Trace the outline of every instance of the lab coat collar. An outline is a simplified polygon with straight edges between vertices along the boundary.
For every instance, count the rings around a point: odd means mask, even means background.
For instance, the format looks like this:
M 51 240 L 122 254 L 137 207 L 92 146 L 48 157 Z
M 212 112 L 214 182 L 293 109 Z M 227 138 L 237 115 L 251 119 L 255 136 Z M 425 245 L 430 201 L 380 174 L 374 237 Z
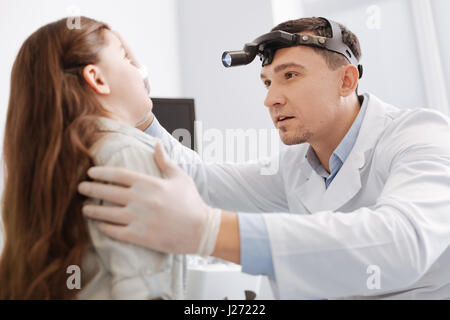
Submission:
M 361 174 L 364 169 L 364 165 L 371 156 L 376 143 L 380 135 L 384 130 L 386 123 L 386 114 L 390 106 L 384 103 L 372 94 L 368 94 L 369 99 L 365 116 L 361 125 L 360 131 L 357 138 L 354 146 L 338 173 L 327 189 L 323 178 L 316 173 L 311 167 L 305 157 L 300 165 L 300 170 L 304 171 L 305 183 L 300 186 L 297 193 L 304 206 L 312 213 L 326 210 L 335 211 L 341 207 L 355 196 L 361 188 Z

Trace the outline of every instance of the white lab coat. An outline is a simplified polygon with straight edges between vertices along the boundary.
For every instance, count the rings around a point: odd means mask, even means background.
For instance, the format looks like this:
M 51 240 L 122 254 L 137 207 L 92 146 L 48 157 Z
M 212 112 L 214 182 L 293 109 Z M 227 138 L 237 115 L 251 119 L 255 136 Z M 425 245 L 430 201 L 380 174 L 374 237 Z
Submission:
M 290 146 L 272 161 L 279 160 L 279 171 L 273 175 L 261 175 L 260 170 L 269 164 L 264 162 L 241 164 L 203 164 L 198 156 L 182 146 L 166 132 L 163 141 L 168 151 L 194 179 L 203 198 L 210 204 L 223 209 L 253 213 L 263 212 L 269 236 L 275 274 L 272 284 L 276 297 L 283 299 L 339 298 L 450 299 L 450 120 L 436 111 L 423 109 L 401 110 L 382 101 L 370 94 L 367 111 L 354 147 L 336 177 L 327 190 L 323 179 L 310 166 L 305 157 L 309 144 Z M 194 160 L 195 164 L 180 163 L 188 158 Z

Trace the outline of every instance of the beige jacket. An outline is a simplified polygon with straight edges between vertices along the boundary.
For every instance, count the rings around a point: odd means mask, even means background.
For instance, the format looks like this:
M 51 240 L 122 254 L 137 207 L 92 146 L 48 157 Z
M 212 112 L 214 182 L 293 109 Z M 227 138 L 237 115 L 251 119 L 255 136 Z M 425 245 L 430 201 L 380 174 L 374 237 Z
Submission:
M 182 255 L 165 254 L 149 250 L 142 247 L 113 240 L 100 232 L 93 220 L 87 220 L 89 230 L 92 242 L 84 259 L 81 271 L 82 275 L 82 286 L 78 299 L 153 299 L 157 298 L 170 299 L 183 299 L 185 291 L 186 269 L 186 257 Z M 90 149 L 94 156 L 96 165 L 122 167 L 145 174 L 162 177 L 153 159 L 154 147 L 158 139 L 150 136 L 135 128 L 129 127 L 111 119 L 100 118 L 101 128 L 106 134 Z M 99 204 L 100 200 L 89 200 Z

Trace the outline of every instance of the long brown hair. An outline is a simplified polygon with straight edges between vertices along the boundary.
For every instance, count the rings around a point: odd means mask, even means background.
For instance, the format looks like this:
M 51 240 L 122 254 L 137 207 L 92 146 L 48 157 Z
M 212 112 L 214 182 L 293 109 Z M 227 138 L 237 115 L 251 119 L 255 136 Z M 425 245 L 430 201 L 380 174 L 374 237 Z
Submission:
M 106 43 L 104 31 L 109 28 L 106 24 L 84 17 L 80 17 L 80 28 L 70 29 L 64 19 L 45 25 L 32 34 L 23 44 L 14 63 L 11 76 L 11 85 L 4 140 L 5 186 L 2 202 L 2 212 L 5 234 L 5 243 L 0 263 L 0 299 L 68 299 L 76 297 L 77 291 L 67 289 L 66 282 L 69 276 L 66 272 L 69 265 L 80 265 L 89 242 L 89 234 L 81 212 L 82 203 L 86 199 L 77 193 L 77 185 L 86 178 L 86 171 L 94 162 L 88 150 L 98 138 L 97 117 L 108 115 L 84 80 L 82 72 L 85 65 L 99 63 L 98 53 Z

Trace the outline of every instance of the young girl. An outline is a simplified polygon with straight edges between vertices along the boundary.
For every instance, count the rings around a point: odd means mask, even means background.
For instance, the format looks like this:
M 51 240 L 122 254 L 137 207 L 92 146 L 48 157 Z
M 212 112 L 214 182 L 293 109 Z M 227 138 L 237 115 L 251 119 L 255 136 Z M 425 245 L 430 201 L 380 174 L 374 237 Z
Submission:
M 148 174 L 162 176 L 153 161 L 153 151 L 157 140 L 137 129 L 142 124 L 147 125 L 153 120 L 151 99 L 140 70 L 120 36 L 105 24 L 82 16 L 79 29 L 68 29 L 65 18 L 44 26 L 31 35 L 24 43 L 17 56 L 11 75 L 11 88 L 4 140 L 4 156 L 6 167 L 2 211 L 6 239 L 0 262 L 0 299 L 182 299 L 185 292 L 186 256 L 164 254 L 150 251 L 134 245 L 117 242 L 102 234 L 94 222 L 83 218 L 81 208 L 85 199 L 77 193 L 77 185 L 86 178 L 86 170 L 93 165 L 102 165 L 124 167 Z M 81 269 L 81 289 L 73 289 L 72 275 L 77 266 Z

